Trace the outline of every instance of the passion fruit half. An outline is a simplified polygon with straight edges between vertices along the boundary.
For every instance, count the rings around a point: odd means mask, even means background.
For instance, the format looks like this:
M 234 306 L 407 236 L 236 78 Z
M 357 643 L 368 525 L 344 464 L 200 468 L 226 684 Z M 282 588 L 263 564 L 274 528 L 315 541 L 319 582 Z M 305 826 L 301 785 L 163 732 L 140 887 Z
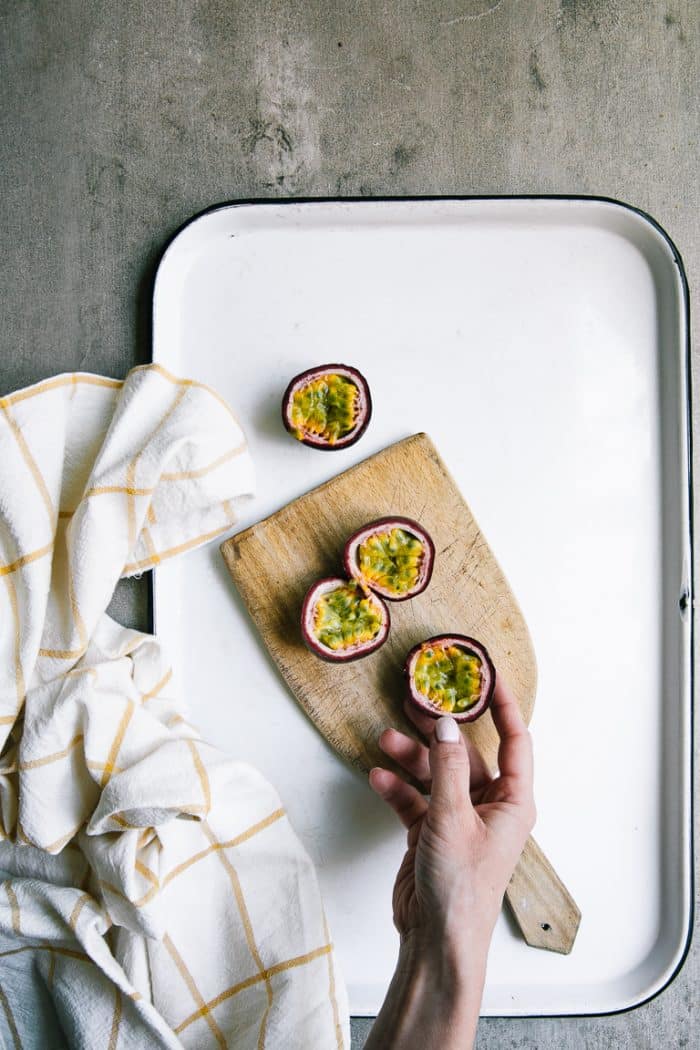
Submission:
M 416 522 L 411 519 L 402 517 L 387 517 L 372 522 L 362 527 L 347 540 L 344 550 L 344 563 L 347 574 L 387 600 L 402 601 L 416 596 L 426 588 L 431 578 L 435 553 L 433 541 L 425 530 Z
M 405 665 L 409 700 L 422 711 L 435 719 L 448 714 L 460 723 L 472 722 L 481 716 L 490 705 L 495 685 L 495 668 L 486 648 L 478 641 L 467 636 L 455 634 L 435 636 L 416 645 L 408 655 Z
M 286 389 L 282 402 L 282 419 L 287 430 L 302 443 L 321 450 L 337 450 L 352 445 L 362 436 L 370 421 L 372 409 L 371 397 L 367 381 L 357 369 L 343 364 L 327 364 L 306 370 L 293 378 Z
M 333 662 L 346 662 L 366 656 L 380 647 L 388 636 L 390 624 L 389 609 L 377 595 L 367 592 L 354 580 L 330 577 L 315 582 L 307 593 L 302 607 L 301 620 L 302 637 L 308 648 L 318 656 Z

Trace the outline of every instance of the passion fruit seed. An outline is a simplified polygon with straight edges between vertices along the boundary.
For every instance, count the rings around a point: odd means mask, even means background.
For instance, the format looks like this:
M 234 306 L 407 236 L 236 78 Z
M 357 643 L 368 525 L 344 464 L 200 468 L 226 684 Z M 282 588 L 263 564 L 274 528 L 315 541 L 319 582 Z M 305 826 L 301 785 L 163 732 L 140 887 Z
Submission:
M 377 636 L 382 626 L 382 616 L 377 604 L 356 585 L 348 584 L 337 588 L 324 594 L 318 601 L 314 610 L 314 633 L 319 642 L 333 651 L 347 649 L 361 643 L 369 642 Z
M 370 588 L 375 584 L 396 594 L 403 594 L 413 590 L 420 575 L 424 549 L 423 544 L 417 537 L 401 528 L 396 527 L 387 531 L 372 534 L 358 546 L 357 562 L 363 578 Z
M 476 655 L 454 645 L 445 647 L 436 645 L 421 652 L 416 661 L 414 673 L 414 682 L 418 690 L 425 696 L 439 709 L 446 712 L 466 712 L 480 699 L 482 682 L 481 659 Z
M 320 376 L 311 380 L 293 392 L 290 414 L 291 422 L 295 435 L 301 441 L 305 435 L 312 434 L 325 440 L 328 444 L 332 445 L 352 431 L 356 424 L 358 416 L 360 396 L 356 384 L 346 377 L 333 373 Z

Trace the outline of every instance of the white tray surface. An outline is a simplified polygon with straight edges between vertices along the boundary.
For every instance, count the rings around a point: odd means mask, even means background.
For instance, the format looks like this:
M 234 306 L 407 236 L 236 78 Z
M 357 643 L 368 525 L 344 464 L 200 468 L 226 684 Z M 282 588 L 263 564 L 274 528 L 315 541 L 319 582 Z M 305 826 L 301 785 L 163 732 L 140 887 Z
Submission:
M 668 980 L 683 952 L 689 921 L 689 624 L 679 616 L 678 596 L 688 581 L 683 291 L 669 248 L 650 223 L 621 206 L 593 201 L 472 201 L 325 203 L 225 207 L 199 218 L 174 239 L 161 264 L 155 291 L 154 359 L 174 371 L 209 383 L 229 400 L 247 431 L 258 474 L 258 497 L 238 507 L 243 528 L 342 470 L 415 430 L 426 430 L 438 446 L 511 582 L 531 629 L 541 676 L 532 727 L 536 750 L 537 838 L 583 911 L 574 952 L 567 958 L 527 948 L 505 914 L 494 933 L 483 1007 L 484 1014 L 561 1014 L 620 1010 L 648 997 Z M 394 965 L 397 943 L 391 920 L 391 887 L 403 848 L 404 836 L 359 775 L 342 765 L 302 713 L 277 674 L 226 574 L 216 545 L 157 569 L 156 627 L 173 654 L 177 683 L 205 737 L 266 773 L 316 863 L 354 1014 L 376 1013 Z M 324 360 L 355 364 L 368 378 L 376 407 L 369 431 L 355 447 L 332 454 L 318 454 L 286 436 L 279 418 L 280 396 L 290 376 Z

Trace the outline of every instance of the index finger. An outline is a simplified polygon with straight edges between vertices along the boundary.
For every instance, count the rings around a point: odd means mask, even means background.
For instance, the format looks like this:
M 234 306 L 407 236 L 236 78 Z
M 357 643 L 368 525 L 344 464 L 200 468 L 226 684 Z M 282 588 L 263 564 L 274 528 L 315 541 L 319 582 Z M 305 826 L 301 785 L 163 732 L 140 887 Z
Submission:
M 533 758 L 531 737 L 522 717 L 516 697 L 501 675 L 497 673 L 493 697 L 490 709 L 494 723 L 500 738 L 498 761 L 500 776 L 508 778 L 517 795 L 523 799 L 531 795 L 533 783 Z
M 435 729 L 436 719 L 427 714 L 422 713 L 415 704 L 406 699 L 403 704 L 403 709 L 406 716 L 416 727 L 424 738 L 430 743 Z

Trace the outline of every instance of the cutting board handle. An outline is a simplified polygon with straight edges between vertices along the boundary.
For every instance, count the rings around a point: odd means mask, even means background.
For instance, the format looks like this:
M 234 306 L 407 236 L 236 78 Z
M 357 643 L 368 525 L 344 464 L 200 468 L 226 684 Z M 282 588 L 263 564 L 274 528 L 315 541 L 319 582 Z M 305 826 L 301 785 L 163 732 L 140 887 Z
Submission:
M 506 899 L 527 944 L 531 946 L 568 955 L 573 946 L 581 920 L 581 913 L 572 897 L 533 838 L 529 837 L 506 892 Z

